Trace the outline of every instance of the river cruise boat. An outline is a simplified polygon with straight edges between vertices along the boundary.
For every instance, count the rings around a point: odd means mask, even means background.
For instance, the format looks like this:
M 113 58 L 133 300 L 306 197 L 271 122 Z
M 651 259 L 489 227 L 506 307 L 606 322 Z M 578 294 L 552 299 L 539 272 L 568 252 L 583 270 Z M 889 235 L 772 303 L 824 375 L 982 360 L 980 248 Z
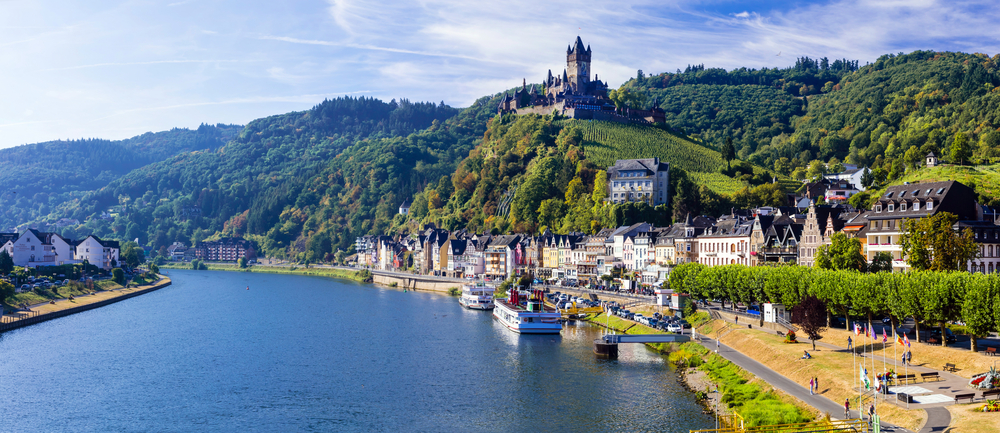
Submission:
M 559 334 L 562 329 L 561 316 L 556 309 L 546 306 L 543 301 L 543 295 L 541 291 L 531 291 L 525 292 L 511 289 L 508 298 L 495 300 L 495 307 L 493 311 L 494 318 L 511 330 L 523 334 Z
M 464 285 L 458 302 L 463 306 L 469 309 L 482 310 L 491 310 L 495 307 L 493 297 L 494 288 L 486 285 L 485 283 L 480 282 L 470 285 Z

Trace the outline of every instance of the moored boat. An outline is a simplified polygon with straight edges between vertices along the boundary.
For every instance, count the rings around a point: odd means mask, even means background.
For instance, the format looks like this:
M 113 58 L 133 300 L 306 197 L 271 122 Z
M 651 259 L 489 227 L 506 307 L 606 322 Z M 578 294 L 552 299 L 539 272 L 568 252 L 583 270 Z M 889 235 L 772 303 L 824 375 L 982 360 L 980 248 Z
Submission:
M 494 317 L 512 331 L 524 334 L 558 334 L 562 330 L 561 315 L 556 309 L 546 306 L 543 301 L 543 295 L 541 291 L 532 291 L 524 292 L 514 289 L 510 289 L 508 298 L 495 300 Z
M 494 309 L 493 293 L 494 289 L 481 282 L 470 285 L 463 286 L 461 295 L 459 299 L 459 303 L 466 308 L 480 310 L 490 310 Z

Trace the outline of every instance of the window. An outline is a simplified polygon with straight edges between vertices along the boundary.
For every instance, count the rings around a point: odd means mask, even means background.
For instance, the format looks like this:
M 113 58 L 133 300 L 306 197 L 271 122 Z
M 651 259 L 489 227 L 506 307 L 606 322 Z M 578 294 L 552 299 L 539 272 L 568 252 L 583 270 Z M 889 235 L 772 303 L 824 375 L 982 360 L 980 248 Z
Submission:
M 906 195 L 906 193 L 907 191 L 904 191 L 900 192 L 899 196 L 897 197 L 902 198 Z
M 900 210 L 901 212 L 905 212 L 907 208 L 907 204 L 904 202 L 903 201 L 900 205 Z
M 893 212 L 894 210 L 894 203 L 889 203 L 888 206 L 888 212 Z
M 875 211 L 880 213 L 882 210 L 882 208 L 881 204 L 875 206 Z
M 888 198 L 892 198 L 893 194 L 893 192 L 891 191 L 887 193 L 885 197 Z
M 919 190 L 916 190 L 912 191 L 912 196 L 914 196 L 914 197 L 918 195 L 919 194 Z
M 933 201 L 929 200 L 926 204 L 926 209 L 929 211 L 933 209 Z

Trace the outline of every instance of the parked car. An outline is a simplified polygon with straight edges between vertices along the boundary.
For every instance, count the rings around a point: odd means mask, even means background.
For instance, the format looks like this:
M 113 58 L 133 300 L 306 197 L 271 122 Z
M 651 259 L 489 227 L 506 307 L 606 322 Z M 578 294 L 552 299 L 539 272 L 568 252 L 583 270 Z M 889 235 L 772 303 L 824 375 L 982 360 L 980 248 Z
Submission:
M 948 344 L 957 342 L 957 338 L 954 334 L 949 328 L 945 328 L 946 341 Z M 941 332 L 940 328 L 935 328 L 930 331 L 930 338 L 940 340 Z
M 681 319 L 676 322 L 684 329 L 690 329 L 691 327 L 691 325 L 685 320 Z
M 681 333 L 683 329 L 679 324 L 675 323 L 670 323 L 669 325 L 668 323 L 666 330 L 667 332 L 676 333 Z

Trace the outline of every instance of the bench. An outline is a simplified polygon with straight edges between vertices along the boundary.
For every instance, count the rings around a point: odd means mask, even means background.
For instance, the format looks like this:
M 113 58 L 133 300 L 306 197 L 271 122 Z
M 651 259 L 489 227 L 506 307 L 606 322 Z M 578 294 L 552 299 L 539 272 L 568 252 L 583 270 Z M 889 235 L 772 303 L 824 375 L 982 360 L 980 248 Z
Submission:
M 989 356 L 995 356 L 997 351 L 998 350 L 994 347 L 989 347 L 985 349 L 985 354 Z
M 946 363 L 943 368 L 944 371 L 949 371 L 953 372 L 956 371 L 957 368 L 955 364 L 950 363 Z
M 989 400 L 992 396 L 995 400 L 999 395 L 1000 397 L 1000 389 L 996 390 L 995 390 L 983 392 L 983 396 L 984 400 Z
M 914 380 L 915 383 L 915 374 L 907 374 L 905 375 L 897 375 L 896 380 L 901 384 L 905 384 L 910 380 Z
M 970 403 L 975 399 L 975 393 L 969 393 L 967 394 L 959 394 L 954 396 L 955 401 L 957 402 L 960 400 L 965 399 L 969 399 Z
M 926 382 L 927 380 L 932 378 L 936 380 L 941 380 L 938 372 L 932 372 L 928 373 L 922 373 L 920 374 L 922 381 Z

